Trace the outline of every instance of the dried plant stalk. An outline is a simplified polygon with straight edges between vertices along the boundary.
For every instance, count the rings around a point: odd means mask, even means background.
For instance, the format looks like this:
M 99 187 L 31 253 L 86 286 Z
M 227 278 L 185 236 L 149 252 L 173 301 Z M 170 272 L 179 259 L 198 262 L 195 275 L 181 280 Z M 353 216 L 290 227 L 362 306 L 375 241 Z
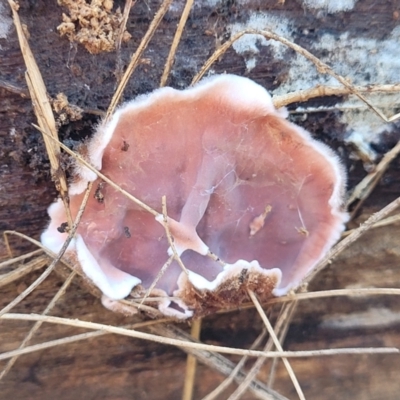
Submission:
M 39 69 L 24 33 L 19 17 L 17 4 L 12 0 L 8 0 L 10 6 L 13 14 L 13 18 L 17 33 L 21 50 L 27 70 L 26 75 L 26 79 L 37 119 L 42 131 L 47 133 L 47 136 L 43 136 L 44 141 L 51 166 L 51 174 L 54 181 L 63 201 L 67 217 L 67 221 L 70 228 L 72 227 L 72 218 L 69 207 L 68 196 L 68 188 L 65 175 L 59 163 L 59 158 L 60 150 L 57 145 L 57 141 L 52 141 L 48 138 L 51 137 L 58 140 L 58 135 L 55 120 L 47 94 L 45 85 Z

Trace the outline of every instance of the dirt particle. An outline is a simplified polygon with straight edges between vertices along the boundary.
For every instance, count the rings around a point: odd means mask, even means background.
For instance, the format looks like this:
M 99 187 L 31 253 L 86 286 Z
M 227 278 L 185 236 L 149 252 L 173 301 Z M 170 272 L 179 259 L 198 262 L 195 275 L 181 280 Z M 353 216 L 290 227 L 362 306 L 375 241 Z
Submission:
M 131 238 L 131 234 L 129 228 L 130 227 L 125 226 L 124 229 L 124 234 L 126 238 Z
M 123 144 L 121 148 L 121 150 L 126 152 L 127 150 L 128 152 L 129 146 L 129 145 L 124 139 Z
M 97 187 L 95 192 L 94 197 L 99 203 L 103 203 L 104 201 L 104 195 L 102 191 L 104 189 L 105 183 L 106 182 L 100 182 Z

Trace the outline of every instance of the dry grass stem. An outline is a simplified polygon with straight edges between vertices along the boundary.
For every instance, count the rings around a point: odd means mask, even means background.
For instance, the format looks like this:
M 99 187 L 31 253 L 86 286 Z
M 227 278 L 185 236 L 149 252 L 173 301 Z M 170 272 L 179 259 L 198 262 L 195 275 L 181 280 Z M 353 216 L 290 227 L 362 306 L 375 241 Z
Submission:
M 19 95 L 24 98 L 30 98 L 30 96 L 29 91 L 25 88 L 24 88 L 4 79 L 0 79 L 0 88 L 4 89 L 11 93 Z
M 293 314 L 296 307 L 297 302 L 290 302 L 283 306 L 276 323 L 275 330 L 280 337 L 279 340 L 282 344 L 290 323 Z M 250 370 L 247 374 L 245 379 L 239 386 L 236 391 L 232 394 L 229 400 L 233 400 L 238 399 L 243 395 L 249 386 L 255 379 L 261 368 L 266 361 L 266 357 L 259 357 L 254 364 Z M 264 351 L 270 351 L 273 346 L 273 341 L 271 336 L 268 341 L 264 347 Z M 272 360 L 271 372 L 271 376 L 279 360 L 277 358 Z M 271 384 L 267 386 L 271 388 Z
M 166 271 L 171 264 L 173 260 L 176 260 L 183 271 L 188 275 L 188 272 L 176 250 L 173 238 L 170 232 L 168 221 L 167 209 L 166 200 L 166 196 L 162 196 L 162 208 L 163 224 L 168 242 L 173 254 L 169 258 L 164 264 L 148 289 L 139 306 L 139 310 L 141 308 L 144 302 L 150 295 L 154 288 Z
M 192 354 L 188 354 L 187 358 L 183 392 L 182 400 L 192 400 L 193 396 L 193 391 L 194 387 L 195 377 L 197 363 L 197 359 Z M 201 325 L 202 319 L 197 319 L 192 322 L 191 331 L 191 337 L 195 340 L 199 340 L 200 336 L 201 329 Z
M 18 13 L 18 5 L 12 0 L 8 0 L 9 4 L 11 8 L 21 50 L 27 70 L 25 75 L 32 101 L 35 114 L 42 131 L 46 132 L 48 136 L 43 136 L 44 141 L 51 166 L 51 174 L 57 189 L 60 193 L 65 209 L 67 217 L 67 221 L 70 228 L 72 227 L 72 218 L 69 207 L 68 194 L 68 188 L 65 175 L 59 163 L 59 158 L 60 150 L 57 145 L 58 135 L 55 120 L 47 94 L 45 85 L 39 69 L 24 33 Z M 55 141 L 49 140 L 49 136 L 57 140 Z
M 44 272 L 27 288 L 18 296 L 0 311 L 0 316 L 8 312 L 15 306 L 19 303 L 26 297 L 48 277 L 62 257 L 74 236 L 79 223 L 84 211 L 84 210 L 90 191 L 92 185 L 89 183 L 85 193 L 84 199 L 73 224 L 69 232 L 67 240 L 64 243 L 58 254 L 54 260 L 50 264 Z
M 0 263 L 0 270 L 13 264 L 18 263 L 34 256 L 38 255 L 43 251 L 39 249 L 28 253 L 21 255 L 17 257 L 8 259 Z M 12 252 L 11 254 L 10 252 L 8 257 L 12 257 Z
M 347 87 L 327 86 L 319 85 L 310 89 L 297 91 L 283 95 L 273 96 L 273 102 L 276 108 L 280 108 L 298 102 L 305 102 L 311 99 L 319 97 L 336 96 L 341 96 L 353 94 L 351 90 Z M 383 92 L 387 93 L 400 92 L 400 84 L 382 85 L 361 86 L 354 86 L 358 93 L 370 93 Z
M 5 286 L 22 277 L 32 272 L 40 269 L 45 267 L 49 260 L 47 256 L 41 256 L 37 257 L 25 264 L 20 265 L 18 268 L 6 274 L 0 275 L 0 288 Z
M 7 246 L 9 246 L 8 235 L 12 235 L 23 238 L 23 239 L 28 241 L 37 247 L 39 247 L 41 251 L 43 251 L 48 255 L 53 258 L 55 258 L 56 254 L 49 250 L 45 247 L 38 241 L 22 233 L 15 231 L 10 231 L 8 230 L 3 232 L 3 237 L 5 242 Z
M 144 51 L 146 48 L 159 24 L 167 11 L 172 1 L 173 0 L 164 0 L 155 16 L 154 16 L 148 30 L 144 36 L 136 51 L 133 55 L 129 64 L 114 94 L 106 114 L 105 120 L 108 121 L 115 110 L 122 96 L 122 94 L 132 74 L 136 68 Z
M 385 295 L 394 296 L 392 295 L 399 296 L 400 294 L 400 288 L 353 288 L 349 289 L 338 289 L 313 292 L 301 293 L 297 293 L 293 295 L 279 298 L 272 299 L 265 304 L 269 305 L 277 303 L 290 301 L 297 300 L 305 300 L 321 298 L 337 297 L 348 296 L 346 297 L 359 296 L 381 296 Z
M 238 373 L 241 371 L 248 359 L 248 357 L 244 355 L 226 379 L 211 392 L 201 400 L 214 400 L 224 391 L 225 391 L 234 380 Z M 261 343 L 265 337 L 267 332 L 266 329 L 263 329 L 259 336 L 256 339 L 251 346 L 250 349 L 256 349 Z
M 165 64 L 164 70 L 161 79 L 160 83 L 160 87 L 165 86 L 169 76 L 172 66 L 174 62 L 176 51 L 178 46 L 185 26 L 191 9 L 193 5 L 194 0 L 187 0 L 179 22 L 177 28 L 173 41 L 171 45 L 167 60 Z
M 316 275 L 336 258 L 341 252 L 358 239 L 366 232 L 376 223 L 391 213 L 400 206 L 400 196 L 398 198 L 386 206 L 378 212 L 374 214 L 356 230 L 341 241 L 331 249 L 328 253 L 308 275 L 303 280 L 299 286 L 300 287 L 305 284 L 311 281 Z
M 340 297 L 367 296 L 375 295 L 380 296 L 389 295 L 400 295 L 400 288 L 353 288 L 349 289 L 334 289 L 314 292 L 296 293 L 292 293 L 285 296 L 273 298 L 263 303 L 263 306 L 270 306 L 276 304 L 280 304 L 297 300 L 306 300 L 319 298 Z M 245 303 L 240 306 L 240 310 L 253 309 L 255 305 L 250 301 L 249 303 Z M 217 311 L 217 313 L 221 314 L 233 312 L 239 310 L 236 308 Z
M 119 52 L 121 48 L 122 43 L 124 34 L 129 16 L 130 11 L 135 4 L 136 4 L 136 0 L 135 1 L 131 0 L 126 0 L 125 2 L 124 11 L 123 11 L 121 23 L 119 29 L 118 35 L 116 41 L 116 50 Z
M 294 315 L 296 311 L 298 303 L 297 301 L 293 301 L 283 307 L 279 315 L 278 320 L 276 324 L 276 328 L 275 329 L 279 338 L 279 342 L 283 344 L 286 338 L 287 333 L 291 322 Z M 279 360 L 273 358 L 268 379 L 268 385 L 271 389 L 273 386 L 277 365 Z
M 390 163 L 399 155 L 400 151 L 400 141 L 391 149 L 387 152 L 379 163 L 375 166 L 374 171 L 369 174 L 360 182 L 357 185 L 352 192 L 347 202 L 346 207 L 348 208 L 353 206 L 352 212 L 352 216 L 354 216 L 360 208 L 364 202 L 372 192 L 380 180 L 382 176 L 389 166 Z
M 400 215 L 399 213 L 381 220 L 378 222 L 372 225 L 370 229 L 373 229 L 386 226 L 400 222 Z M 355 231 L 357 229 L 350 229 L 352 230 L 345 231 L 342 235 L 342 237 L 345 237 L 349 235 Z
M 138 309 L 143 309 L 143 305 L 145 301 L 149 299 L 149 301 L 155 301 L 151 298 L 150 297 L 151 293 L 161 278 L 174 260 L 174 255 L 171 255 L 161 268 L 157 275 L 150 286 L 146 291 L 146 292 L 144 296 L 141 300 L 139 306 L 138 304 Z
M 38 344 L 33 345 L 2 353 L 0 353 L 0 360 L 4 360 L 12 358 L 18 356 L 31 353 L 58 346 L 76 342 L 90 339 L 110 334 L 111 333 L 101 330 L 89 332 L 53 340 Z M 166 319 L 158 319 L 160 320 L 142 322 L 124 326 L 120 328 L 131 329 L 136 329 L 146 327 L 152 325 L 161 324 L 169 321 Z
M 72 281 L 76 274 L 75 271 L 72 271 L 69 277 L 66 279 L 61 287 L 53 298 L 49 303 L 41 315 L 47 315 L 52 309 L 60 298 L 62 297 Z M 24 339 L 18 349 L 23 349 L 30 341 L 43 323 L 42 321 L 37 321 Z M 0 382 L 10 370 L 20 356 L 16 355 L 10 359 L 0 374 Z
M 219 353 L 232 354 L 244 356 L 257 357 L 264 356 L 268 358 L 296 358 L 329 356 L 345 354 L 361 355 L 362 354 L 399 354 L 400 350 L 394 347 L 347 348 L 333 349 L 326 349 L 303 351 L 274 351 L 268 352 L 225 347 L 226 346 L 218 346 L 179 340 L 117 327 L 108 325 L 84 321 L 77 319 L 72 319 L 50 316 L 46 316 L 34 314 L 19 314 L 7 313 L 0 315 L 0 319 L 9 320 L 42 321 L 48 323 L 58 324 L 93 330 L 103 330 L 107 332 L 140 339 L 148 340 L 159 343 L 185 348 L 191 348 Z
M 117 82 L 120 82 L 123 76 L 121 54 L 121 47 L 123 39 L 124 34 L 129 16 L 130 11 L 136 2 L 136 0 L 133 3 L 133 0 L 126 0 L 122 17 L 118 32 L 118 34 L 115 42 L 115 46 L 117 54 L 115 73 L 117 78 Z
M 283 349 L 275 332 L 272 326 L 261 305 L 253 291 L 248 291 L 249 295 L 257 310 L 270 336 L 272 340 L 274 345 L 278 351 L 283 352 Z M 288 360 L 284 357 L 282 360 L 298 395 L 301 400 L 305 400 L 305 397 L 295 374 Z M 236 400 L 239 398 L 230 396 L 233 397 L 229 400 Z
M 176 248 L 174 244 L 174 240 L 170 232 L 168 221 L 167 209 L 166 200 L 166 196 L 162 196 L 162 207 L 163 223 L 169 245 L 173 254 L 174 258 L 178 263 L 184 273 L 185 271 L 186 275 L 188 275 L 188 271 L 184 265 L 179 255 L 176 250 Z
M 139 304 L 134 301 L 128 300 L 123 299 L 118 301 L 121 305 L 129 307 L 132 307 L 138 310 L 145 312 L 148 317 L 156 319 L 164 319 L 165 315 L 162 312 L 155 308 L 150 306 L 144 305 L 143 303 L 139 303 Z M 169 318 L 167 319 L 171 322 L 176 320 L 173 318 Z M 147 297 L 147 292 L 146 295 Z
M 151 297 L 151 298 L 144 296 L 146 297 L 140 298 L 135 298 L 129 301 L 136 302 L 144 303 L 148 302 L 161 301 L 167 299 L 171 301 L 178 301 L 179 299 L 179 298 L 171 296 L 161 297 Z
M 187 353 L 193 354 L 199 362 L 228 377 L 235 370 L 235 364 L 220 354 L 204 350 L 193 348 L 181 348 Z M 196 342 L 191 336 L 174 325 L 168 325 L 162 324 L 160 325 L 152 326 L 148 329 L 154 333 L 161 336 L 179 339 L 189 342 Z M 269 389 L 263 382 L 256 380 L 251 383 L 249 389 L 258 399 L 265 400 L 288 400 L 278 393 Z M 238 383 L 242 382 L 245 379 L 246 375 L 243 371 L 239 371 L 234 377 L 234 380 Z

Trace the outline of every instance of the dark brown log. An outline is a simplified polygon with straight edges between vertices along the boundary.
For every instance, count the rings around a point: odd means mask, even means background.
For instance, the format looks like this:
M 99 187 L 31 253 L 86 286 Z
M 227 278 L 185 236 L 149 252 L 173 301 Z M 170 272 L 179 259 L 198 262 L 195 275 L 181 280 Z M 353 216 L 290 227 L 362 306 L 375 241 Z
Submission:
M 57 347 L 22 356 L 0 384 L 0 399 L 153 399 L 179 399 L 182 392 L 186 355 L 178 348 L 107 334 L 98 338 Z M 123 46 L 120 56 L 114 52 L 91 55 L 80 45 L 72 44 L 56 32 L 63 11 L 54 1 L 20 1 L 20 15 L 30 34 L 29 42 L 51 97 L 65 92 L 70 102 L 84 109 L 83 119 L 60 126 L 60 138 L 71 146 L 91 134 L 93 125 L 98 121 L 98 111 L 106 110 L 116 85 L 115 71 L 118 56 L 125 67 L 139 43 L 159 5 L 159 1 L 138 2 L 131 11 L 127 28 L 133 38 Z M 15 30 L 12 26 L 4 39 L 0 36 L 0 231 L 17 230 L 37 239 L 47 223 L 46 209 L 57 195 L 49 173 L 49 166 L 41 136 L 31 125 L 36 122 L 24 79 L 25 69 Z M 233 22 L 245 22 L 252 11 L 267 11 L 296 21 L 295 42 L 311 50 L 314 41 L 326 31 L 338 37 L 344 32 L 367 39 L 385 40 L 399 22 L 400 2 L 360 0 L 350 12 L 333 14 L 303 9 L 300 1 L 250 0 L 244 1 L 197 2 L 192 11 L 179 47 L 175 64 L 168 85 L 184 89 L 220 42 L 230 37 L 226 27 Z M 400 346 L 400 304 L 396 297 L 374 297 L 333 298 L 301 302 L 284 346 L 290 350 L 351 347 Z M 398 379 L 400 360 L 398 355 L 354 355 L 292 360 L 292 364 L 307 399 L 397 399 L 400 386 Z M 310 285 L 311 290 L 357 287 L 400 287 L 399 224 L 372 230 L 343 254 Z M 125 100 L 157 88 L 183 5 L 183 1 L 174 1 L 174 7 L 166 15 L 144 55 L 144 60 L 135 72 L 124 94 Z M 207 343 L 248 348 L 263 327 L 255 310 L 243 310 L 232 313 L 206 317 L 200 338 Z M 285 80 L 291 60 L 289 53 L 286 61 L 274 60 L 268 47 L 260 47 L 256 68 L 247 73 L 243 57 L 231 49 L 213 67 L 213 72 L 246 75 L 272 90 Z M 310 114 L 301 124 L 319 138 L 338 150 L 349 172 L 349 187 L 355 186 L 365 174 L 361 162 L 350 158 L 352 150 L 345 142 L 345 127 L 339 120 L 337 110 Z M 117 325 L 131 323 L 132 319 L 116 315 L 104 309 L 98 300 L 73 283 L 51 314 Z M 361 210 L 360 220 L 400 195 L 400 162 L 397 158 Z M 31 295 L 12 311 L 29 313 L 42 311 L 63 282 L 54 274 Z M 17 348 L 32 324 L 13 321 L 0 321 L 0 348 L 2 352 Z M 196 375 L 195 398 L 199 399 L 213 389 L 224 377 L 201 364 Z M 36 343 L 82 332 L 77 329 L 44 324 L 32 342 Z M 34 273 L 0 290 L 0 306 L 6 305 L 39 275 Z M 275 390 L 290 398 L 296 396 L 286 372 L 280 363 L 277 373 Z M 400 138 L 396 125 L 393 130 L 384 134 L 375 149 L 380 157 Z M 22 239 L 11 238 L 12 249 L 16 255 L 32 249 L 32 245 Z M 5 0 L 0 5 L 0 22 L 11 18 Z M 331 99 L 316 99 L 309 103 L 314 106 L 333 104 Z M 263 368 L 259 379 L 266 379 L 268 368 Z M 0 243 L 0 255 L 7 256 L 5 246 Z M 248 393 L 242 398 L 253 399 L 255 395 Z M 1 360 L 0 369 L 7 362 Z

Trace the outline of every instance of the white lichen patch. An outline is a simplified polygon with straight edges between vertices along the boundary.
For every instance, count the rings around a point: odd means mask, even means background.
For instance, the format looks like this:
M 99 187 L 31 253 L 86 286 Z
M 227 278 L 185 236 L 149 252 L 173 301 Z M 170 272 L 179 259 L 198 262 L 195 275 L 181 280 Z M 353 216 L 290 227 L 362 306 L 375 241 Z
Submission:
M 270 30 L 286 38 L 291 39 L 292 37 L 292 23 L 287 19 L 277 14 L 259 12 L 251 14 L 250 18 L 244 23 L 237 23 L 229 25 L 228 28 L 231 33 L 231 37 L 247 28 L 251 28 L 259 30 Z M 248 71 L 252 70 L 256 65 L 259 50 L 259 46 L 269 46 L 275 59 L 282 59 L 284 54 L 288 48 L 279 42 L 272 40 L 267 40 L 263 35 L 258 35 L 248 34 L 236 41 L 233 46 L 236 52 L 244 57 Z
M 338 329 L 360 329 L 392 326 L 400 323 L 400 312 L 395 312 L 385 308 L 372 307 L 366 311 L 348 314 L 335 314 L 327 316 L 322 323 L 321 326 L 325 328 Z
M 357 0 L 303 0 L 303 4 L 305 8 L 311 9 L 320 10 L 330 13 L 336 13 L 344 11 L 348 11 L 353 9 Z
M 0 2 L 0 39 L 6 39 L 12 25 L 12 20 L 8 14 L 7 10 L 4 4 Z M 0 45 L 0 49 L 2 48 Z
M 333 68 L 335 72 L 346 78 L 355 85 L 365 86 L 373 84 L 392 84 L 400 82 L 400 49 L 398 45 L 400 38 L 400 27 L 396 27 L 387 38 L 379 41 L 373 38 L 355 37 L 347 32 L 337 35 L 326 33 L 313 43 L 309 50 L 320 58 L 324 62 Z M 346 101 L 338 104 L 337 108 L 342 111 L 341 122 L 347 126 L 347 141 L 355 145 L 363 155 L 369 153 L 367 158 L 374 160 L 375 154 L 370 147 L 371 142 L 379 142 L 380 133 L 391 130 L 391 125 L 387 124 L 368 108 L 355 96 Z M 319 73 L 313 64 L 297 52 L 290 61 L 289 69 L 284 81 L 277 89 L 273 91 L 273 95 L 281 95 L 302 90 L 313 88 L 318 85 L 342 86 L 337 80 L 329 75 Z M 247 22 L 230 26 L 231 37 L 245 28 L 268 29 L 292 41 L 292 33 L 295 28 L 294 23 L 284 18 L 277 18 L 276 14 L 253 13 Z M 275 58 L 281 59 L 286 50 L 284 46 L 272 41 L 268 41 L 259 35 L 246 35 L 233 45 L 234 49 L 244 57 L 248 70 L 254 68 L 258 59 L 259 46 L 270 46 Z M 396 93 L 377 93 L 370 96 L 371 102 L 383 112 L 388 118 L 396 112 L 396 105 L 400 104 L 400 94 Z

